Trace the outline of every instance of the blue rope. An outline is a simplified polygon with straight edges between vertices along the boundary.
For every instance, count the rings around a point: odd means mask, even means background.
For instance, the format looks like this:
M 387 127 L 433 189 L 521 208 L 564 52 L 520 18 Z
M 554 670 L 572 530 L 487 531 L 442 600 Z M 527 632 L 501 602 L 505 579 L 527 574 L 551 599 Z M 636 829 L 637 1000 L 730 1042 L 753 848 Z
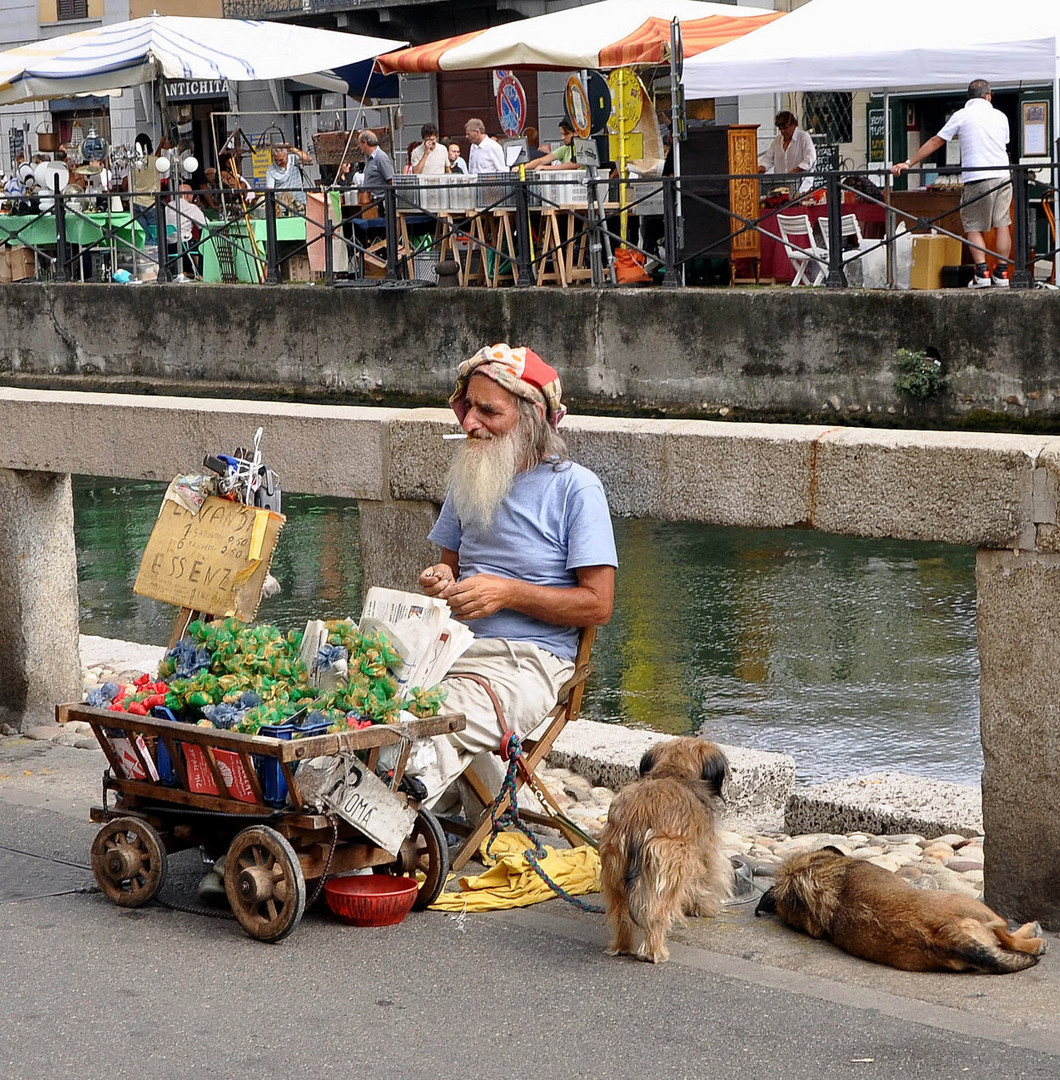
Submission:
M 584 901 L 574 896 L 553 880 L 540 864 L 539 860 L 546 858 L 547 854 L 540 840 L 518 814 L 516 778 L 519 760 L 522 755 L 521 743 L 516 735 L 509 736 L 509 756 L 508 768 L 500 790 L 491 808 L 491 834 L 486 846 L 486 855 L 492 855 L 492 846 L 498 835 L 509 828 L 515 828 L 526 836 L 534 847 L 522 853 L 528 863 L 545 883 L 557 896 L 588 913 L 604 914 L 605 908 Z M 507 806 L 503 811 L 499 808 L 506 802 Z

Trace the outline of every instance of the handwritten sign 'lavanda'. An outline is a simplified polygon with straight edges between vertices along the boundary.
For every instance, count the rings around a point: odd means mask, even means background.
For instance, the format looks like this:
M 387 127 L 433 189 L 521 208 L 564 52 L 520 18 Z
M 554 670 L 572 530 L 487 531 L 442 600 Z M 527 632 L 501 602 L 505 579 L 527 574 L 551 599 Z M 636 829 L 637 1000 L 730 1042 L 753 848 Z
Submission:
M 270 511 L 210 496 L 196 515 L 174 500 L 166 498 L 145 549 L 133 590 L 138 594 L 213 615 L 234 615 L 247 622 L 253 618 L 260 600 L 261 590 L 284 518 Z

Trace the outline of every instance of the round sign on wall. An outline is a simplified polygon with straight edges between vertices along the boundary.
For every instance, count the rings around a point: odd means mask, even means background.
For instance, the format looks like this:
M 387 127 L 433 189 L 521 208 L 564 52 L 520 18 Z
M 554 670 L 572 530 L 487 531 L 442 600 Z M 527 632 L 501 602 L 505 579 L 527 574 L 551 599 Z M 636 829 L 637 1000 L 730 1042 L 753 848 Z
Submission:
M 579 75 L 572 75 L 568 81 L 565 94 L 565 101 L 567 114 L 574 128 L 576 135 L 582 138 L 588 137 L 592 130 L 591 115 L 587 93 Z
M 497 110 L 502 131 L 510 137 L 518 136 L 524 127 L 526 116 L 526 101 L 525 92 L 519 80 L 514 75 L 506 75 L 500 81 L 497 93 Z

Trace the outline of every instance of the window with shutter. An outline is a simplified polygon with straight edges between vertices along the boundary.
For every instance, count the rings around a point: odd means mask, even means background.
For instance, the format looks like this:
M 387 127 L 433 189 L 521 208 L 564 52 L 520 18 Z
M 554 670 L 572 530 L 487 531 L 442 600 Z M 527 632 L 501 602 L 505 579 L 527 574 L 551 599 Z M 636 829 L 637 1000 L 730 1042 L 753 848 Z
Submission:
M 60 21 L 78 19 L 84 19 L 88 17 L 88 0 L 57 0 L 57 19 Z

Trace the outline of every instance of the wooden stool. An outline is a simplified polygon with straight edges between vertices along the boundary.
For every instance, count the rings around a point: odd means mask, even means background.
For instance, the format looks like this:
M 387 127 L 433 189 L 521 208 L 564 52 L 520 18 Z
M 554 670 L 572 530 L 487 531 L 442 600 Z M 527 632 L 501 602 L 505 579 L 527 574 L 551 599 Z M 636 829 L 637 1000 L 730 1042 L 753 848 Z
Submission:
M 567 254 L 564 250 L 559 219 L 560 211 L 554 208 L 545 208 L 541 210 L 540 251 L 535 260 L 536 286 L 557 282 L 563 288 L 568 286 L 567 270 Z
M 467 235 L 469 239 L 464 255 L 463 268 L 463 283 L 468 286 L 479 284 L 488 286 L 490 283 L 486 260 L 486 254 L 490 231 L 489 224 L 481 211 L 476 211 L 470 221 Z
M 492 227 L 490 231 L 492 246 L 495 250 L 489 253 L 492 263 L 492 270 L 488 283 L 491 287 L 497 287 L 504 278 L 514 285 L 516 281 L 516 250 L 512 223 L 515 213 L 514 208 L 495 208 L 492 212 Z M 507 260 L 508 268 L 503 270 L 502 265 Z
M 566 264 L 565 271 L 567 283 L 572 283 L 592 280 L 590 245 L 592 241 L 591 223 L 587 210 L 579 210 L 579 214 L 572 210 L 566 210 L 566 248 Z

